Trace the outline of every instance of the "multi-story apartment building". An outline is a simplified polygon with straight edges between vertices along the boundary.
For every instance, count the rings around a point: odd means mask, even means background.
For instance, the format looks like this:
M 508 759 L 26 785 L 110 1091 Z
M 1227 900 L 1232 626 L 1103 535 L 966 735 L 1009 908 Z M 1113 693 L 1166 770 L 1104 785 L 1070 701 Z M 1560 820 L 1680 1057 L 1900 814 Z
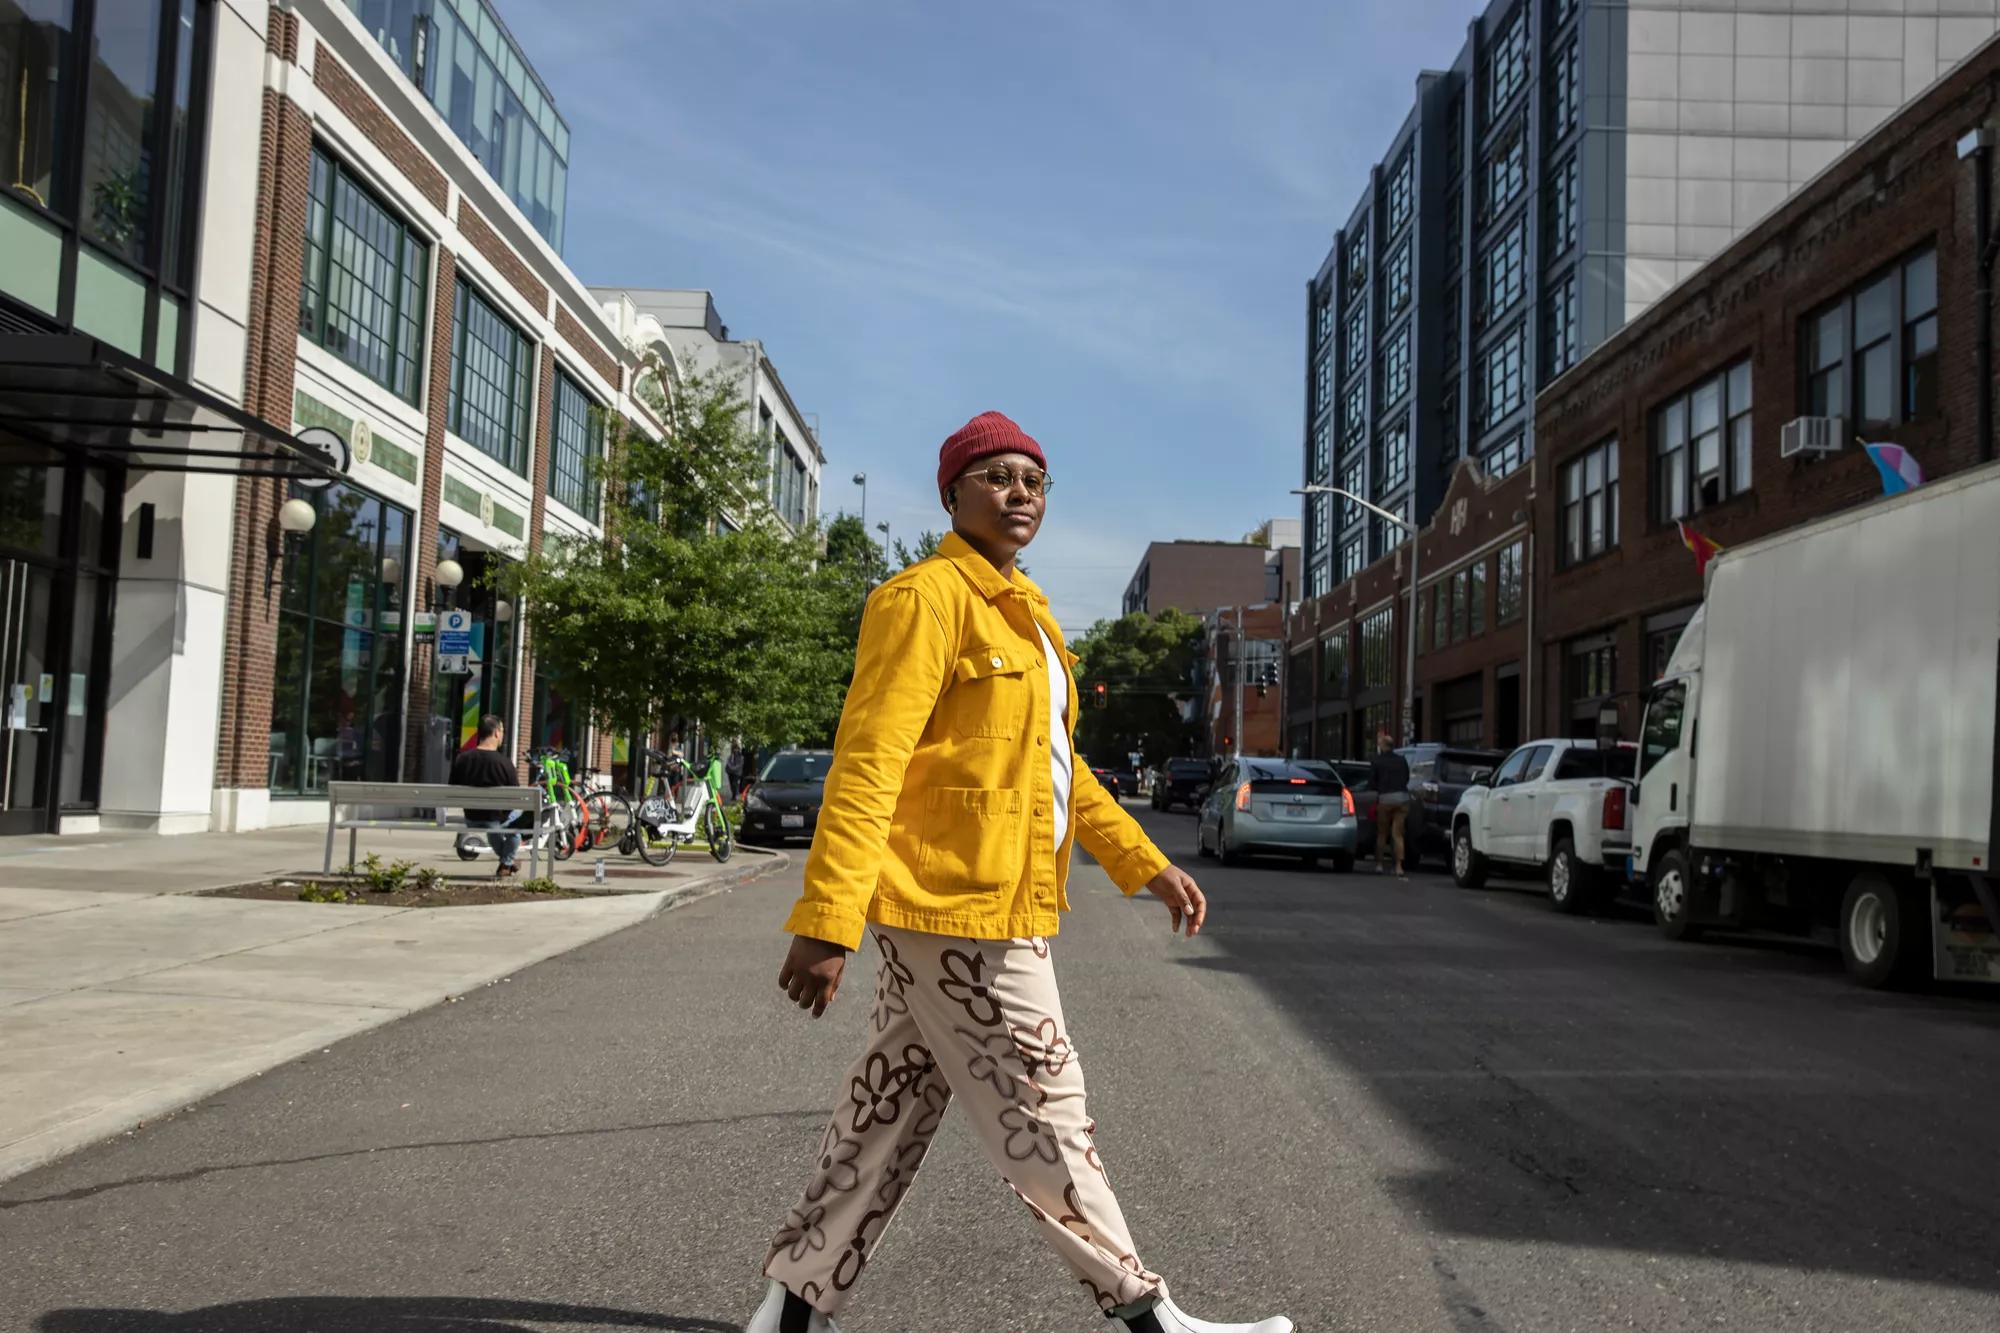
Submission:
M 1995 31 L 1993 0 L 1859 0 L 1795 10 L 1786 0 L 1491 0 L 1449 69 L 1419 74 L 1415 102 L 1308 287 L 1303 479 L 1360 494 L 1394 512 L 1428 522 L 1459 459 L 1476 459 L 1490 476 L 1506 476 L 1536 451 L 1534 396 L 1774 207 Z M 1393 526 L 1327 494 L 1306 499 L 1306 594 L 1317 597 L 1355 576 L 1403 539 Z
M 767 472 L 766 495 L 774 512 L 796 532 L 817 522 L 824 457 L 816 426 L 795 404 L 761 340 L 732 340 L 708 290 L 592 288 L 604 316 L 630 350 L 671 377 L 684 371 L 721 374 L 736 382 L 750 430 L 765 444 Z
M 1462 459 L 1420 541 L 1415 698 L 1417 739 L 1508 747 L 1536 736 L 1595 733 L 1609 705 L 1631 738 L 1644 696 L 1703 596 L 1703 580 L 1679 525 L 1729 549 L 1882 496 L 1882 481 L 1856 438 L 1903 445 L 1932 478 L 1996 462 L 1995 399 L 2000 390 L 1989 301 L 2000 213 L 1992 190 L 2000 132 L 2000 39 L 1989 40 L 1609 338 L 1535 402 L 1538 447 L 1520 470 L 1494 478 Z M 1288 622 L 1287 746 L 1294 754 L 1357 755 L 1402 701 L 1411 598 L 1406 547 L 1307 604 Z M 1864 602 L 1814 612 L 1852 616 L 1858 635 L 1869 632 Z M 1932 646 L 1903 645 L 1918 670 Z

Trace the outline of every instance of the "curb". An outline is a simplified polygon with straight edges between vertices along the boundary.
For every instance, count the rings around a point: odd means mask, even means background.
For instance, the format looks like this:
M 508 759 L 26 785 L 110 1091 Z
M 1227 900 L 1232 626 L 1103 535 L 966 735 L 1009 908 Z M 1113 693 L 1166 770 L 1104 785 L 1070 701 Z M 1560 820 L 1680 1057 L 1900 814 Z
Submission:
M 691 885 L 662 891 L 659 903 L 645 915 L 617 923 L 600 932 L 537 956 L 513 961 L 481 977 L 407 1005 L 344 1008 L 335 1015 L 348 1019 L 346 1030 L 303 1033 L 207 1068 L 199 1075 L 170 1080 L 122 1102 L 47 1130 L 34 1147 L 0 1155 L 0 1185 L 87 1148 L 135 1131 L 189 1109 L 227 1090 L 319 1050 L 457 999 L 521 971 L 655 919 L 660 915 L 784 870 L 794 862 L 786 851 L 759 852 Z M 478 912 L 478 907 L 434 909 L 399 909 Z

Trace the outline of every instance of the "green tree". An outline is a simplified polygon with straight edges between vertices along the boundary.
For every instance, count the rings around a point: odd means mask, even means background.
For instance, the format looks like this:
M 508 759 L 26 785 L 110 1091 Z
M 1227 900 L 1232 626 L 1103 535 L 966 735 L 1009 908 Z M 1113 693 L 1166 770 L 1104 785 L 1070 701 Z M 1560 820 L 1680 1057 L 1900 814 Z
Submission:
M 763 501 L 763 444 L 748 431 L 742 400 L 726 380 L 714 374 L 686 376 L 662 407 L 670 432 L 658 441 L 620 421 L 598 473 L 606 483 L 607 540 L 551 534 L 541 550 L 507 569 L 501 580 L 525 610 L 541 671 L 567 696 L 582 700 L 600 724 L 621 730 L 648 727 L 671 713 L 697 717 L 719 735 L 741 735 L 765 747 L 820 737 L 837 716 L 853 650 L 850 604 L 859 592 L 853 567 L 821 560 L 817 531 L 789 532 Z
M 1176 698 L 1194 695 L 1193 679 L 1205 636 L 1204 622 L 1198 617 L 1171 607 L 1151 616 L 1135 613 L 1113 620 L 1100 620 L 1069 646 L 1081 659 L 1073 669 L 1084 701 L 1077 727 L 1078 750 L 1097 761 L 1123 763 L 1129 751 L 1141 751 L 1148 763 L 1193 752 L 1197 728 L 1182 721 Z M 1099 709 L 1090 704 L 1094 685 L 1106 684 L 1106 707 Z
M 919 534 L 914 552 L 899 539 L 894 542 L 895 563 L 898 569 L 906 568 L 935 554 L 942 540 L 942 534 L 924 529 Z

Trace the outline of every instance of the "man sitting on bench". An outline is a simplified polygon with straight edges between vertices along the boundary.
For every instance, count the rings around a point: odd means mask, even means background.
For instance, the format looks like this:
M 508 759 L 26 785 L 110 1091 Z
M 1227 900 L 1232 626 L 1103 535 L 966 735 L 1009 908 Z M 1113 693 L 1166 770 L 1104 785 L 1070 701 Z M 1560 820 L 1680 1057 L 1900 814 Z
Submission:
M 505 740 L 505 722 L 499 715 L 488 714 L 481 717 L 473 747 L 462 751 L 455 757 L 450 774 L 450 785 L 473 787 L 508 787 L 520 785 L 514 761 L 499 752 Z M 509 878 L 517 873 L 516 860 L 521 840 L 520 834 L 493 832 L 486 836 L 499 861 L 495 878 Z M 469 827 L 500 828 L 512 823 L 521 811 L 468 810 L 464 813 Z

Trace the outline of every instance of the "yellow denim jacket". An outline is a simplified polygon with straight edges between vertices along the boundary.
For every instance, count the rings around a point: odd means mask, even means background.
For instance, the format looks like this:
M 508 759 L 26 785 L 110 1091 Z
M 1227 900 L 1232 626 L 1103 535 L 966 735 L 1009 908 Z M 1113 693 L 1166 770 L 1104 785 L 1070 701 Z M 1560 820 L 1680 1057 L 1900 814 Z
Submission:
M 864 613 L 852 686 L 847 693 L 802 896 L 787 920 L 786 931 L 857 949 L 867 921 L 938 934 L 991 939 L 1056 934 L 1073 844 L 1079 839 L 1124 893 L 1136 893 L 1169 863 L 1081 761 L 1073 769 L 1069 830 L 1060 849 L 1054 843 L 1049 675 L 1037 626 L 1073 666 L 1045 596 L 1022 574 L 1004 577 L 956 534 L 949 534 L 936 555 L 901 572 L 872 593 Z M 1079 697 L 1070 677 L 1067 716 L 1074 723 Z

